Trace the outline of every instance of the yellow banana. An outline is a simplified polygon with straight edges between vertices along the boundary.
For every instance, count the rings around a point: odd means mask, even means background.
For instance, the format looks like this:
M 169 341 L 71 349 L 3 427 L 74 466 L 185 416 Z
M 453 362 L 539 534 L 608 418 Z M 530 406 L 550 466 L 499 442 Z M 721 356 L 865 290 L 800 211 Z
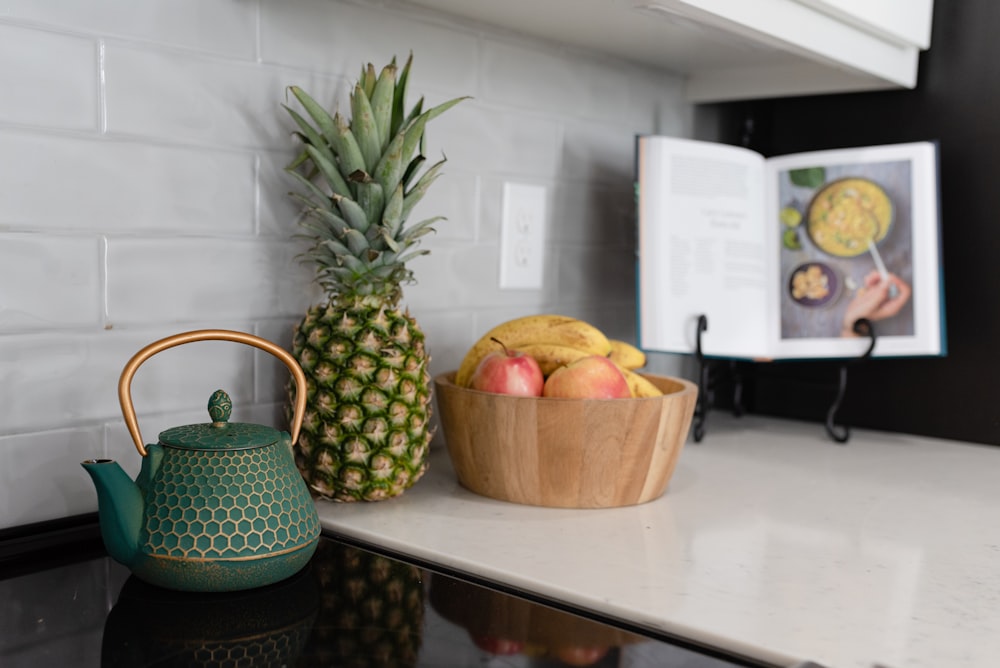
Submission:
M 538 362 L 543 374 L 547 377 L 558 368 L 591 354 L 587 352 L 576 348 L 554 344 L 535 344 L 519 345 L 516 349 L 531 356 Z
M 469 349 L 458 370 L 455 381 L 458 386 L 467 386 L 475 369 L 484 356 L 498 347 L 492 339 L 497 338 L 509 349 L 520 349 L 521 346 L 531 344 L 555 344 L 579 349 L 589 354 L 608 355 L 612 348 L 607 338 L 600 330 L 585 322 L 568 316 L 548 314 L 521 317 L 505 322 L 493 328 L 485 334 Z
M 614 339 L 610 339 L 611 351 L 609 356 L 611 360 L 616 362 L 620 366 L 630 370 L 644 367 L 646 363 L 646 357 L 643 351 L 632 345 L 624 341 Z
M 641 375 L 630 370 L 626 369 L 619 365 L 619 368 L 625 377 L 631 391 L 633 398 L 640 398 L 662 396 L 663 392 L 650 381 Z

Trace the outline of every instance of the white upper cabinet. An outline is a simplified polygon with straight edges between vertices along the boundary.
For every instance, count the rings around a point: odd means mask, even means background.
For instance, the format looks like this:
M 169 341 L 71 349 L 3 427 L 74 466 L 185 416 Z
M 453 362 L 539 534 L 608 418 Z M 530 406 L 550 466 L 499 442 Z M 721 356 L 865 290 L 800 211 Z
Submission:
M 925 49 L 930 47 L 933 0 L 798 0 L 803 4 L 809 5 L 845 22 L 875 33 L 888 40 L 904 45 L 910 45 Z
M 548 40 L 597 51 L 682 74 L 687 78 L 687 98 L 693 102 L 712 102 L 799 95 L 915 87 L 919 52 L 930 47 L 933 0 L 404 0 L 409 3 Z

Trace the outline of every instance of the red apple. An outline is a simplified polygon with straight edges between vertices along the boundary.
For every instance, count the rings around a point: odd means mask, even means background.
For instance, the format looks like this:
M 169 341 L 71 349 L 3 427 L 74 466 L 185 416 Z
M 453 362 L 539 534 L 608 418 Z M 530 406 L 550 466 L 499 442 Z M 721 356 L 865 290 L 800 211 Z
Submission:
M 592 355 L 577 360 L 552 372 L 544 384 L 543 393 L 544 397 L 604 399 L 628 398 L 632 396 L 628 383 L 619 368 L 607 357 Z
M 589 666 L 597 662 L 607 654 L 609 648 L 605 647 L 568 646 L 560 648 L 556 650 L 556 657 L 563 663 L 572 666 Z
M 522 650 L 524 646 L 523 642 L 503 638 L 499 638 L 487 636 L 473 636 L 472 640 L 477 647 L 485 651 L 498 656 L 519 654 Z
M 531 356 L 516 350 L 509 350 L 498 339 L 493 339 L 501 349 L 487 354 L 478 365 L 470 380 L 470 387 L 481 391 L 521 396 L 541 396 L 545 379 L 537 361 Z

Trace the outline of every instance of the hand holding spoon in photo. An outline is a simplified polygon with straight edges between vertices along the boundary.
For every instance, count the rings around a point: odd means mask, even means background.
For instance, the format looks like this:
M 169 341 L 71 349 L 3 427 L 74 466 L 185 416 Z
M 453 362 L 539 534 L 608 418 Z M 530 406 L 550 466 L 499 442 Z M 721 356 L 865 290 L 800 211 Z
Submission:
M 884 263 L 878 250 L 874 238 L 869 238 L 868 243 L 868 247 L 874 261 L 877 270 L 883 282 L 889 281 L 889 275 Z M 888 295 L 891 300 L 898 295 L 898 287 L 894 284 L 890 284 Z

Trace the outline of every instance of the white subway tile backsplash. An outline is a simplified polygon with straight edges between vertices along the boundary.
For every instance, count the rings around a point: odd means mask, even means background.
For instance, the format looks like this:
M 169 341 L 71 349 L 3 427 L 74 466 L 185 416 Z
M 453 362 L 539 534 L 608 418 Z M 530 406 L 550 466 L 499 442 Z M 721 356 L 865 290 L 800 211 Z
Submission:
M 626 302 L 634 311 L 635 269 L 635 254 L 633 249 L 622 247 L 595 248 L 566 246 L 558 249 L 557 278 L 560 298 L 568 302 L 586 303 L 591 302 L 619 305 Z
M 526 46 L 517 42 L 485 39 L 483 43 L 482 96 L 484 103 L 507 105 L 533 113 L 541 110 L 556 116 L 596 120 L 629 127 L 641 132 L 652 131 L 656 120 L 655 105 L 645 103 L 660 96 L 658 80 L 637 67 L 635 76 L 621 76 L 621 65 L 599 60 L 582 60 L 574 53 L 542 46 Z
M 421 258 L 413 263 L 417 284 L 404 287 L 404 298 L 407 304 L 422 311 L 454 309 L 454 304 L 475 304 L 482 308 L 497 308 L 514 305 L 521 306 L 528 311 L 561 297 L 556 283 L 555 264 L 551 249 L 545 249 L 543 276 L 543 288 L 539 290 L 502 290 L 498 287 L 499 271 L 499 249 L 495 244 L 457 247 L 435 247 L 429 256 Z M 455 276 L 461 276 L 463 280 L 456 280 Z
M 478 178 L 476 174 L 450 169 L 450 164 L 446 163 L 434 185 L 412 211 L 409 220 L 410 225 L 429 218 L 441 216 L 446 220 L 441 220 L 432 225 L 436 233 L 424 238 L 430 243 L 439 240 L 472 242 L 476 239 Z
M 478 81 L 478 41 L 474 35 L 430 23 L 403 11 L 369 5 L 332 2 L 328 0 L 298 0 L 292 3 L 263 0 L 261 4 L 261 57 L 263 62 L 276 63 L 346 76 L 354 81 L 362 66 L 370 62 L 379 69 L 395 58 L 400 68 L 412 52 L 414 56 L 408 106 L 425 94 L 430 102 L 433 90 L 452 95 L 476 95 Z
M 77 327 L 96 329 L 102 325 L 102 298 L 100 274 L 100 240 L 96 237 L 49 236 L 38 234 L 0 233 L 0 334 L 9 332 L 55 330 Z
M 296 154 L 290 141 L 289 148 L 283 151 L 263 151 L 258 154 L 258 235 L 268 237 L 274 237 L 286 240 L 299 231 L 296 223 L 300 209 L 299 203 L 292 198 L 289 193 L 300 188 L 295 181 L 285 172 L 285 168 Z
M 88 34 L 121 36 L 137 40 L 155 42 L 249 59 L 255 57 L 256 29 L 256 2 L 205 2 L 201 0 L 144 0 L 140 4 L 130 0 L 92 0 L 85 2 L 78 0 L 6 0 L 0 7 L 0 19 L 28 21 Z
M 595 111 L 591 83 L 587 78 L 576 75 L 580 67 L 570 57 L 557 51 L 486 39 L 483 43 L 482 70 L 482 99 L 485 103 L 508 105 L 534 113 L 540 110 L 557 115 L 563 115 L 569 110 L 584 117 L 590 117 Z
M 576 50 L 504 36 L 500 39 L 483 38 L 482 93 L 480 98 L 484 103 L 510 105 L 531 113 L 542 110 L 560 117 L 603 121 L 629 128 L 640 133 L 660 132 L 661 120 L 685 112 L 690 115 L 691 105 L 684 102 L 683 78 L 639 65 L 624 63 L 611 58 L 585 58 Z M 683 127 L 667 127 L 680 134 L 685 131 Z
M 622 76 L 620 63 L 583 61 L 580 65 L 584 79 L 589 82 L 590 106 L 591 111 L 581 116 L 623 125 L 633 132 L 647 133 L 656 131 L 659 108 L 670 103 L 665 100 L 677 99 L 675 106 L 691 107 L 683 101 L 683 89 L 678 85 L 674 90 L 663 87 L 681 80 L 675 76 L 666 77 L 661 73 L 656 73 L 637 67 L 632 70 L 629 76 Z
M 426 95 L 425 109 L 455 96 L 472 96 L 430 124 L 424 149 L 429 165 L 446 155 L 448 163 L 409 221 L 444 215 L 420 246 L 431 253 L 411 262 L 417 283 L 404 286 L 403 301 L 425 330 L 433 375 L 456 368 L 473 340 L 498 322 L 531 313 L 554 312 L 585 318 L 616 338 L 635 338 L 634 135 L 654 131 L 686 136 L 697 120 L 676 76 L 457 21 L 403 3 L 354 0 L 238 1 L 170 0 L 9 0 L 0 4 L 0 296 L 0 455 L 19 467 L 0 467 L 0 528 L 89 512 L 96 507 L 94 491 L 79 462 L 86 457 L 110 455 L 134 476 L 140 459 L 123 423 L 116 389 L 122 368 L 139 349 L 167 335 L 208 327 L 249 331 L 287 348 L 306 307 L 325 298 L 313 283 L 314 269 L 297 258 L 307 244 L 294 238 L 299 207 L 287 194 L 297 187 L 282 169 L 298 152 L 286 87 L 299 84 L 327 108 L 348 114 L 348 95 L 362 65 L 414 56 L 408 107 Z M 169 349 L 148 360 L 134 377 L 132 396 L 146 444 L 167 427 L 206 421 L 205 404 L 214 389 L 224 388 L 234 397 L 234 419 L 283 427 L 288 370 L 265 352 L 235 343 L 205 342 Z M 498 289 L 500 193 L 506 181 L 542 184 L 549 195 L 542 289 Z
M 588 184 L 624 184 L 632 182 L 635 172 L 635 141 L 636 131 L 619 125 L 574 119 L 565 122 L 565 134 L 559 168 L 563 178 L 582 181 Z
M 234 402 L 234 422 L 240 419 L 240 411 L 246 411 L 254 400 L 254 348 L 238 343 L 226 341 L 196 341 L 162 351 L 145 361 L 137 371 L 131 385 L 131 394 L 137 414 L 149 416 L 175 411 L 195 409 L 196 417 L 192 422 L 204 422 L 208 420 L 207 403 L 213 392 L 219 389 L 226 391 Z M 138 332 L 129 332 L 128 340 L 137 342 L 129 358 L 147 344 L 166 336 L 201 327 L 178 327 L 170 332 L 143 332 L 141 339 Z M 153 442 L 161 429 L 151 429 L 140 422 L 140 426 L 147 442 Z M 246 331 L 251 328 L 243 325 L 227 325 L 225 321 L 218 321 L 218 328 Z
M 246 326 L 226 326 L 219 318 L 208 325 L 200 323 L 130 331 L 105 331 L 82 333 L 11 335 L 0 337 L 0 389 L 0 405 L 4 406 L 3 433 L 19 433 L 101 421 L 121 414 L 117 391 L 119 377 L 127 361 L 147 344 L 169 335 L 206 326 L 246 330 Z M 136 374 L 132 386 L 137 411 L 160 412 L 203 405 L 213 391 L 222 385 L 236 399 L 253 402 L 253 349 L 239 344 L 220 342 L 199 342 L 162 352 L 144 363 Z
M 649 132 L 672 136 L 683 137 L 697 136 L 710 138 L 714 134 L 712 128 L 717 121 L 713 116 L 713 108 L 704 106 L 699 109 L 697 116 L 708 121 L 702 130 L 695 131 L 696 114 L 693 106 L 684 102 L 684 80 L 678 77 L 660 73 L 653 81 L 654 85 L 641 91 L 649 96 L 644 99 L 639 99 L 639 105 L 656 110 L 655 126 Z
M 6 464 L 0 468 L 0 529 L 7 528 L 93 512 L 97 510 L 97 497 L 89 477 L 80 465 L 83 460 L 104 457 L 102 433 L 98 426 L 42 431 L 34 433 L 0 436 L 0 457 Z
M 254 211 L 254 155 L 146 144 L 9 131 L 0 128 L 0 179 L 5 193 L 0 208 L 0 226 L 27 231 L 62 230 L 99 232 L 122 231 L 133 233 L 154 231 L 187 234 L 252 234 Z
M 412 309 L 411 313 L 417 320 L 425 335 L 425 344 L 430 357 L 430 372 L 432 376 L 457 369 L 465 355 L 471 340 L 480 336 L 475 332 L 474 317 L 471 312 L 446 312 L 431 310 L 425 313 L 418 309 Z
M 45 127 L 98 131 L 98 48 L 95 40 L 0 24 L 0 103 L 0 122 Z
M 119 346 L 117 337 L 102 336 L 103 331 L 0 336 L 0 379 L 0 405 L 4 406 L 3 434 L 14 434 L 83 424 L 114 413 L 116 401 L 115 380 L 127 358 Z
M 551 195 L 550 211 L 559 211 L 559 216 L 554 216 L 548 229 L 550 244 L 587 245 L 593 247 L 627 247 L 634 250 L 637 237 L 637 222 L 635 216 L 634 189 L 629 182 L 618 186 L 595 185 L 579 182 L 560 183 Z
M 115 326 L 127 325 L 132 326 L 158 321 L 187 322 L 213 319 L 242 319 L 269 318 L 303 313 L 313 293 L 302 287 L 308 285 L 311 275 L 294 257 L 303 249 L 300 245 L 279 241 L 256 241 L 232 239 L 178 238 L 135 239 L 114 237 L 109 240 L 108 261 L 108 310 L 110 322 Z
M 479 235 L 478 240 L 483 243 L 499 244 L 503 183 L 509 180 L 532 183 L 546 188 L 548 218 L 546 232 L 546 245 L 550 247 L 571 246 L 634 248 L 637 236 L 633 187 L 631 183 L 614 186 L 573 181 L 554 181 L 542 179 L 510 179 L 484 178 L 482 182 Z
M 529 179 L 523 178 L 507 179 L 485 176 L 480 180 L 477 240 L 481 242 L 499 247 L 500 241 L 502 209 L 503 185 L 506 180 L 515 180 L 520 183 L 528 183 L 532 185 L 539 185 L 548 188 L 547 193 L 546 210 L 549 214 L 548 223 L 553 219 L 551 206 L 552 198 L 551 190 L 552 182 L 546 179 Z M 546 230 L 552 229 L 550 224 Z
M 109 132 L 165 139 L 172 142 L 195 143 L 211 146 L 281 148 L 289 145 L 288 132 L 292 126 L 281 106 L 285 98 L 285 87 L 293 83 L 309 88 L 314 95 L 324 97 L 333 91 L 336 81 L 325 78 L 326 90 L 320 89 L 315 78 L 277 68 L 213 58 L 196 54 L 184 54 L 112 43 L 107 45 L 105 52 L 107 103 L 107 126 Z
M 524 178 L 531 177 L 553 178 L 559 175 L 562 160 L 563 142 L 563 130 L 561 124 L 552 118 L 541 115 L 519 114 L 503 108 L 483 105 L 476 100 L 466 100 L 439 117 L 431 129 L 429 159 L 440 157 L 442 150 L 447 157 L 449 169 L 498 173 Z

